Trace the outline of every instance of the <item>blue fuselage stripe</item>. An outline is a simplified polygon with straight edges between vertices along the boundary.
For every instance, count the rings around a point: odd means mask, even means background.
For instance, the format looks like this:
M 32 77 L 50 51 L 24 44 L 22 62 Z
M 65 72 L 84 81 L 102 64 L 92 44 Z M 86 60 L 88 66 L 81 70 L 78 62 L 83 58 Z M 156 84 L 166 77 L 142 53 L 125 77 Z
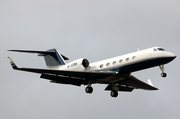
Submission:
M 174 59 L 174 58 L 165 57 L 163 58 L 156 58 L 148 60 L 142 61 L 141 61 L 134 63 L 122 66 L 123 67 L 114 68 L 107 71 L 116 71 L 120 73 L 133 72 L 149 68 L 161 65 L 161 64 L 165 64 L 168 63 Z

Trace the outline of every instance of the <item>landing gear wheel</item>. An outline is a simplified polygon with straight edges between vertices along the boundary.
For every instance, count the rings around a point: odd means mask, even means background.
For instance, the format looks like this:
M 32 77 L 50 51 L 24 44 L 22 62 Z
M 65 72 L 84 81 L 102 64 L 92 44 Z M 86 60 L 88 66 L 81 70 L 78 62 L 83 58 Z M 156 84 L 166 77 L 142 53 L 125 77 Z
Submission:
M 88 87 L 85 88 L 85 92 L 91 94 L 93 92 L 93 88 L 88 86 Z
M 165 73 L 161 73 L 162 78 L 163 77 L 166 77 L 168 75 Z
M 118 96 L 118 92 L 116 91 L 111 91 L 110 95 L 112 96 L 110 97 L 117 97 Z
M 161 75 L 162 77 L 166 77 L 167 75 L 167 74 L 163 72 L 165 71 L 164 64 L 161 65 L 159 65 L 160 68 L 162 72 Z

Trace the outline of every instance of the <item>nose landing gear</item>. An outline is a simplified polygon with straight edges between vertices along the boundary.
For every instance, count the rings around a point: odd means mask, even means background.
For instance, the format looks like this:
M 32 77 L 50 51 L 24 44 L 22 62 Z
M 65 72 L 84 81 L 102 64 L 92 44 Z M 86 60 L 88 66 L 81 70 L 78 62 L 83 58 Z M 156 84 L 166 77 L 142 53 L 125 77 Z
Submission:
M 168 75 L 165 73 L 161 73 L 162 78 L 163 77 L 166 77 Z
M 168 74 L 164 73 L 165 70 L 164 65 L 159 65 L 159 66 L 161 70 L 162 71 L 161 76 L 165 78 L 167 75 Z

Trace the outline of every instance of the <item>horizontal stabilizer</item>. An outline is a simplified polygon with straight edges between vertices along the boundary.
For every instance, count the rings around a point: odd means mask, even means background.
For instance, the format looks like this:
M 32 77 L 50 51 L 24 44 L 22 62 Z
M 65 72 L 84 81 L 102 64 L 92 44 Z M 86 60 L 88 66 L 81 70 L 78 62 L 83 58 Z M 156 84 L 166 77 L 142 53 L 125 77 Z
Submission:
M 7 50 L 9 51 L 18 52 L 31 53 L 39 53 L 39 56 L 48 55 L 49 54 L 53 54 L 57 52 L 53 51 L 39 51 L 25 50 Z M 64 60 L 68 60 L 70 59 L 65 56 L 61 54 L 61 56 L 62 56 Z
M 37 51 L 25 50 L 9 50 L 7 51 L 19 52 L 32 53 L 40 53 L 45 54 L 52 53 L 56 53 L 53 51 Z

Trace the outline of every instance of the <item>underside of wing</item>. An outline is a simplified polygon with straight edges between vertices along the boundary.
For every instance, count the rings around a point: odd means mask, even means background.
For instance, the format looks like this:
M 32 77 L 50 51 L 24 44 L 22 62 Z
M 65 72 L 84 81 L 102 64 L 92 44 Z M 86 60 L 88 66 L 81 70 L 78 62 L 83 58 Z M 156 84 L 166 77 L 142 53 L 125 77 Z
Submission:
M 30 72 L 43 74 L 41 75 L 41 79 L 42 78 L 51 80 L 51 82 L 56 83 L 69 84 L 77 86 L 80 86 L 82 84 L 87 84 L 87 82 L 85 82 L 89 79 L 93 81 L 91 82 L 94 83 L 93 80 L 98 78 L 101 79 L 107 77 L 105 78 L 110 77 L 116 75 L 116 72 L 91 72 L 75 71 L 59 70 L 42 69 L 25 68 L 19 68 L 15 70 L 18 70 Z
M 68 84 L 77 86 L 81 86 L 81 85 L 86 83 L 84 79 L 76 78 L 67 77 L 63 76 L 54 75 L 44 74 L 43 74 L 39 77 L 41 78 L 50 80 L 51 83 L 57 83 L 64 84 Z
M 96 77 L 101 78 L 108 76 L 113 76 L 117 74 L 117 72 L 94 72 L 78 71 L 73 71 L 63 70 L 59 70 L 43 69 L 27 68 L 19 68 L 15 70 L 18 70 L 30 72 L 44 74 L 52 74 L 66 76 L 80 78 L 91 78 L 91 79 Z
M 131 75 L 131 76 L 125 78 L 124 81 L 120 81 L 117 83 L 121 83 L 119 84 L 123 85 L 131 86 L 137 89 L 153 90 L 159 90 L 157 88 L 150 85 L 142 81 Z
M 55 82 L 56 83 L 70 84 L 80 86 L 81 84 L 85 84 L 85 78 L 86 80 L 99 79 L 97 78 L 101 79 L 107 77 L 105 78 L 110 77 L 111 77 L 117 74 L 117 72 L 96 72 L 90 71 L 92 72 L 80 71 L 76 71 L 64 70 L 60 70 L 44 69 L 27 68 L 21 68 L 17 67 L 15 63 L 13 62 L 11 58 L 8 57 L 8 59 L 9 59 L 13 69 L 16 70 L 24 71 L 29 72 L 42 74 L 41 77 L 42 78 L 51 80 Z M 94 83 L 93 81 L 92 83 Z
M 110 91 L 114 90 L 118 91 L 122 91 L 129 92 L 134 91 L 132 90 L 135 88 L 126 86 L 116 85 L 116 89 L 113 89 L 113 85 L 111 84 L 109 84 L 105 89 L 105 90 Z
M 157 88 L 153 87 L 153 86 L 146 83 L 138 79 L 131 75 L 131 76 L 126 77 L 122 80 L 118 81 L 113 84 L 109 84 L 105 89 L 105 90 L 109 90 L 122 91 L 130 92 L 134 89 L 138 89 L 151 90 L 158 90 Z

